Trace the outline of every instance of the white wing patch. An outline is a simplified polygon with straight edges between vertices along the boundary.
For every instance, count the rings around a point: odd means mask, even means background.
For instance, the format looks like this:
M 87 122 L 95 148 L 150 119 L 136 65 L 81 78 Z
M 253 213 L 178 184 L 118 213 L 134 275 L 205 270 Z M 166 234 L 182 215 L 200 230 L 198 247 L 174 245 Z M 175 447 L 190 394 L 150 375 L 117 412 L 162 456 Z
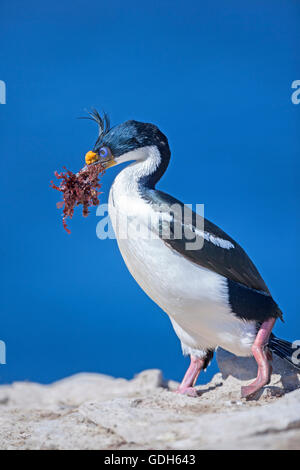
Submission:
M 214 244 L 215 245 L 225 249 L 231 249 L 236 247 L 228 240 L 225 240 L 219 237 L 217 237 L 208 232 L 197 229 L 194 228 L 195 233 L 200 236 L 202 237 L 206 240 Z
M 218 237 L 206 231 L 199 229 L 198 229 L 193 226 L 189 224 L 185 225 L 196 234 L 215 245 L 228 250 L 235 248 L 234 244 L 228 240 Z M 162 220 L 169 222 L 173 221 L 173 215 L 165 212 L 163 212 L 162 215 Z

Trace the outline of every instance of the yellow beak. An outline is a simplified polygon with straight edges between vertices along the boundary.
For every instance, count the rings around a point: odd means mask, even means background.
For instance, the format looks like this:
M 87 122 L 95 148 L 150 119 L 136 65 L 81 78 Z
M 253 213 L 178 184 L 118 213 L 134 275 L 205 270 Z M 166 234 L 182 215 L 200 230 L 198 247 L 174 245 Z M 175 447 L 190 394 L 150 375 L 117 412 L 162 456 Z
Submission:
M 91 165 L 89 164 L 96 162 L 98 160 L 98 156 L 97 153 L 96 153 L 92 151 L 88 151 L 85 156 L 85 161 L 87 165 Z
M 88 151 L 85 156 L 85 161 L 87 165 L 90 165 L 97 162 L 101 160 L 101 162 L 105 168 L 106 169 L 111 167 L 117 164 L 111 155 L 106 159 L 101 158 L 98 154 L 92 151 Z

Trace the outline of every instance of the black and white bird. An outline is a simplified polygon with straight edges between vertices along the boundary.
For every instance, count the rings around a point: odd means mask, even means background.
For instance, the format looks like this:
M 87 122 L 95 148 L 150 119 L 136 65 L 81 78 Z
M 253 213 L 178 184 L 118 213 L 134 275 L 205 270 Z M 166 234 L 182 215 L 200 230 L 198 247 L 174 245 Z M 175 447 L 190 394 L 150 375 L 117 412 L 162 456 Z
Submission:
M 239 356 L 254 356 L 258 365 L 258 374 L 255 381 L 242 389 L 242 397 L 250 397 L 270 381 L 272 352 L 284 358 L 294 365 L 292 358 L 294 351 L 291 343 L 277 338 L 271 332 L 277 318 L 282 318 L 282 313 L 258 271 L 241 246 L 214 224 L 194 212 L 178 200 L 156 188 L 157 183 L 165 172 L 170 161 L 170 150 L 167 138 L 155 125 L 131 120 L 112 128 L 106 115 L 102 117 L 95 110 L 90 117 L 99 124 L 99 135 L 93 150 L 87 153 L 86 163 L 90 165 L 102 161 L 106 168 L 126 162 L 133 162 L 121 171 L 114 180 L 109 196 L 109 212 L 121 254 L 130 272 L 140 286 L 168 315 L 175 331 L 181 342 L 183 353 L 190 356 L 191 363 L 177 392 L 196 396 L 194 386 L 201 370 L 206 368 L 212 359 L 215 349 L 219 346 Z

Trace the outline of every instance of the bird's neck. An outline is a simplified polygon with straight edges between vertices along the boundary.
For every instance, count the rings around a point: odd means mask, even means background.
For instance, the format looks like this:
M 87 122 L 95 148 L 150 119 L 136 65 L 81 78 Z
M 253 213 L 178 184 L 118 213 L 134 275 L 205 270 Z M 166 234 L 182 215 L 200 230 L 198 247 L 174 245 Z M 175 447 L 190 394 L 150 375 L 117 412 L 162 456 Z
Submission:
M 133 193 L 136 192 L 138 193 L 148 189 L 154 189 L 156 184 L 160 179 L 166 170 L 170 159 L 170 153 L 169 148 L 153 146 L 149 146 L 137 150 L 136 160 L 131 164 L 120 172 L 116 178 L 114 185 L 122 185 L 124 191 Z

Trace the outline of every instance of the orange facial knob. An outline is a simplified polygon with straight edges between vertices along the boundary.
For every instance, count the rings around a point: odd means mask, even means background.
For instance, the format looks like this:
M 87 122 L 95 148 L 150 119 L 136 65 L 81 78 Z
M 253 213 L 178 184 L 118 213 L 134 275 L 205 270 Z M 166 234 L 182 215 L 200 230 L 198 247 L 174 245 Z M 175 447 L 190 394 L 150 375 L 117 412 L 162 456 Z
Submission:
M 87 165 L 91 165 L 89 164 L 96 162 L 98 160 L 98 156 L 95 152 L 91 151 L 88 151 L 85 156 L 85 161 Z

